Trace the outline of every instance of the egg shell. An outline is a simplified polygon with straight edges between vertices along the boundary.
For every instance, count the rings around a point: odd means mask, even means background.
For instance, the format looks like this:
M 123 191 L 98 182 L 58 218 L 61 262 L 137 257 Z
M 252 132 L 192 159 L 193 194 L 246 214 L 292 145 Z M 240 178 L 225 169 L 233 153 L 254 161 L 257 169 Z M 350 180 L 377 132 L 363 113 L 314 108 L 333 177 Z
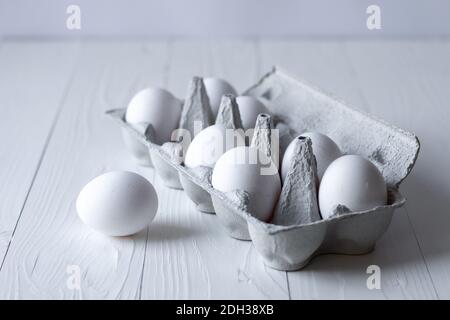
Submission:
M 156 192 L 151 183 L 143 177 L 135 173 L 126 171 L 111 171 L 95 178 L 83 187 L 76 201 L 76 209 L 81 220 L 87 225 L 97 231 L 110 236 L 125 236 L 134 234 L 144 229 L 155 217 L 158 207 L 158 200 Z
M 249 96 L 239 96 L 235 98 L 238 105 L 242 123 L 244 130 L 253 129 L 255 126 L 256 120 L 259 114 L 263 113 L 270 114 L 269 110 L 266 107 L 261 101 L 256 98 Z
M 207 94 L 208 95 L 211 108 L 214 117 L 216 117 L 221 103 L 222 96 L 228 94 L 237 95 L 236 91 L 231 84 L 224 80 L 219 78 L 209 77 L 203 79 L 203 80 Z
M 326 169 L 331 163 L 342 155 L 341 151 L 337 144 L 333 140 L 327 136 L 321 133 L 317 132 L 305 132 L 294 139 L 288 146 L 285 152 L 283 157 L 281 169 L 281 173 L 282 181 L 284 181 L 293 159 L 294 158 L 295 142 L 298 137 L 310 137 L 312 144 L 313 153 L 316 159 L 317 165 L 317 175 L 320 182 Z
M 319 205 L 322 217 L 325 219 L 334 215 L 339 206 L 344 206 L 353 212 L 367 210 L 387 204 L 387 187 L 383 177 L 375 165 L 371 162 L 363 157 L 356 155 L 347 155 L 339 158 L 331 163 L 324 174 L 319 189 Z
M 217 162 L 212 175 L 212 184 L 214 188 L 224 192 L 229 192 L 237 190 L 241 190 L 247 192 L 249 197 L 249 212 L 257 218 L 263 221 L 267 221 L 271 218 L 274 207 L 278 199 L 281 189 L 281 184 L 278 171 L 270 158 L 254 147 L 238 147 L 230 150 L 223 154 Z
M 152 138 L 152 142 L 160 144 L 171 140 L 172 133 L 178 126 L 181 113 L 181 101 L 175 97 L 168 91 L 158 88 L 147 88 L 138 92 L 131 100 L 127 108 L 125 119 L 129 124 L 148 123 L 153 126 L 154 134 Z
M 202 166 L 213 168 L 218 159 L 227 151 L 237 146 L 241 146 L 245 145 L 245 138 L 242 131 L 232 130 L 234 129 L 227 129 L 223 124 L 216 124 L 206 128 L 196 135 L 190 144 L 187 150 L 184 163 L 186 167 L 191 168 Z

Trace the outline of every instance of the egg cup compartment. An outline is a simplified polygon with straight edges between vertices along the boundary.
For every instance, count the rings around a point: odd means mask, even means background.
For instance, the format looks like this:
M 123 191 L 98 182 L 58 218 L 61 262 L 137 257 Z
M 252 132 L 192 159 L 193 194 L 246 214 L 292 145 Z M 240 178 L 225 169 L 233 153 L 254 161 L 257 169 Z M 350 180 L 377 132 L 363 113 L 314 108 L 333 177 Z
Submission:
M 266 265 L 277 270 L 292 271 L 300 269 L 307 265 L 310 260 L 319 255 L 328 253 L 355 255 L 367 253 L 372 251 L 376 242 L 387 229 L 391 221 L 394 210 L 404 204 L 405 200 L 398 190 L 390 189 L 387 205 L 364 211 L 341 214 L 328 219 L 321 220 L 308 224 L 284 226 L 264 222 L 256 218 L 250 213 L 239 209 L 226 195 L 215 190 L 213 192 L 213 202 L 218 216 L 230 235 L 236 239 L 251 240 Z
M 271 114 L 277 121 L 276 128 L 283 128 L 283 132 L 292 131 L 288 138 L 307 131 L 316 131 L 327 135 L 339 145 L 344 154 L 357 154 L 371 160 L 377 167 L 386 181 L 390 193 L 387 205 L 360 212 L 343 213 L 330 218 L 305 224 L 282 226 L 258 220 L 246 210 L 244 205 L 229 195 L 214 189 L 209 180 L 194 173 L 189 169 L 176 162 L 158 145 L 151 143 L 150 138 L 124 121 L 125 109 L 106 111 L 116 122 L 133 137 L 148 147 L 151 153 L 156 172 L 163 166 L 157 166 L 156 156 L 166 163 L 172 177 L 179 176 L 185 189 L 189 185 L 191 196 L 198 205 L 209 208 L 212 199 L 213 208 L 220 222 L 231 237 L 243 240 L 252 240 L 256 249 L 263 258 L 266 265 L 279 270 L 296 270 L 305 266 L 314 256 L 325 253 L 348 254 L 361 254 L 369 252 L 373 249 L 377 240 L 389 226 L 393 212 L 404 204 L 405 200 L 399 191 L 399 186 L 412 169 L 418 156 L 420 145 L 417 137 L 371 116 L 352 109 L 335 97 L 289 75 L 276 67 L 243 94 L 259 98 L 265 103 Z M 211 196 L 211 201 L 209 196 L 195 197 L 206 192 Z M 284 133 L 280 132 L 281 141 Z M 287 144 L 280 141 L 281 146 Z M 280 154 L 284 153 L 281 147 Z
M 179 178 L 184 190 L 188 196 L 196 205 L 198 210 L 205 213 L 216 213 L 212 202 L 211 195 L 207 191 L 202 188 L 200 184 L 195 183 L 185 172 L 179 171 Z M 198 172 L 202 175 L 196 177 L 203 183 L 210 183 L 210 179 L 206 177 L 205 172 Z M 187 169 L 193 175 L 197 175 L 196 171 Z
M 158 148 L 148 148 L 150 157 L 156 172 L 161 179 L 167 187 L 174 189 L 183 190 L 183 186 L 180 180 L 180 178 L 177 170 L 168 163 L 168 161 L 161 157 L 160 153 L 165 151 Z
M 122 134 L 123 140 L 127 148 L 131 152 L 136 164 L 144 166 L 153 167 L 153 163 L 150 155 L 147 148 L 132 134 L 131 135 L 129 131 L 122 128 Z M 136 130 L 145 135 L 148 134 L 147 128 L 148 129 L 152 128 L 148 124 L 144 123 L 134 124 Z
M 142 161 L 139 163 L 151 163 L 157 174 L 162 180 L 167 187 L 180 190 L 184 190 L 188 196 L 196 205 L 199 211 L 207 213 L 215 213 L 210 193 L 204 189 L 204 184 L 210 184 L 210 179 L 207 179 L 205 174 L 202 173 L 200 168 L 189 169 L 182 165 L 181 161 L 175 161 L 170 153 L 165 146 L 170 143 L 177 144 L 176 142 L 169 142 L 162 145 L 155 144 L 151 140 L 151 134 L 145 134 L 145 131 L 138 127 L 129 124 L 125 120 L 126 109 L 114 109 L 106 111 L 106 114 L 121 127 L 123 136 L 125 137 L 137 147 L 142 147 L 147 151 L 146 156 L 142 155 Z
M 164 182 L 167 187 L 175 189 L 183 189 L 179 179 L 179 172 L 168 163 L 174 160 L 169 157 L 164 160 L 161 158 L 160 153 L 165 151 L 158 145 L 151 142 L 152 131 L 153 129 L 150 124 L 142 123 L 132 125 L 126 122 L 125 117 L 126 109 L 114 109 L 106 111 L 106 114 L 111 117 L 114 121 L 120 125 L 123 139 L 127 148 L 132 154 L 137 164 L 144 166 L 153 167 L 158 175 Z

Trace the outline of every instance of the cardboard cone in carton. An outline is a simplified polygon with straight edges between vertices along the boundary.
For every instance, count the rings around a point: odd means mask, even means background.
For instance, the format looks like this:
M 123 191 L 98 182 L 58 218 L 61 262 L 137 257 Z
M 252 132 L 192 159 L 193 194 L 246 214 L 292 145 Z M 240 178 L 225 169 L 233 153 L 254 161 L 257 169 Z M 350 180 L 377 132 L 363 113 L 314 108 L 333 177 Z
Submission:
M 273 129 L 273 125 L 271 116 L 264 113 L 258 115 L 255 126 L 251 143 L 251 147 L 256 147 L 262 151 L 266 155 L 271 158 L 277 169 L 279 168 L 279 139 L 278 130 Z
M 243 128 L 240 114 L 238 106 L 236 102 L 236 98 L 233 94 L 228 94 L 223 96 L 221 102 L 216 120 L 216 124 L 222 124 L 228 129 L 241 129 Z
M 181 164 L 183 160 L 183 152 L 181 143 L 173 142 L 166 142 L 159 148 L 149 148 L 149 152 L 155 169 L 156 174 L 158 175 L 166 186 L 175 189 L 182 189 L 177 170 L 168 162 L 168 160 L 173 163 Z
M 188 130 L 191 136 L 191 140 L 199 132 L 213 123 L 213 117 L 209 101 L 202 78 L 198 77 L 193 77 L 189 85 L 188 92 L 184 103 L 180 120 L 179 129 Z
M 295 151 L 295 155 L 283 185 L 281 194 L 274 214 L 273 221 L 274 224 L 287 226 L 292 225 L 300 225 L 310 223 L 321 219 L 317 201 L 317 174 L 316 161 L 312 151 L 312 144 L 310 139 L 306 137 L 298 137 L 296 140 Z

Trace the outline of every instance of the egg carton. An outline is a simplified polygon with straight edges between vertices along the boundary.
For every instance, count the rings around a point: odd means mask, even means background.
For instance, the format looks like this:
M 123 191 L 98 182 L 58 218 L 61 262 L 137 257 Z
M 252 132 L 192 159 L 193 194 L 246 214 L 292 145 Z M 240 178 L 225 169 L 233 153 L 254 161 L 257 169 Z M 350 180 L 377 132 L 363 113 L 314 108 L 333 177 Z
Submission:
M 261 80 L 242 94 L 256 97 L 264 102 L 271 114 L 258 116 L 252 143 L 275 159 L 279 158 L 271 148 L 268 127 L 278 129 L 280 141 L 280 156 L 295 136 L 305 131 L 316 131 L 327 135 L 337 143 L 344 154 L 357 154 L 371 160 L 381 172 L 388 186 L 388 201 L 386 205 L 359 212 L 350 212 L 344 207 L 338 207 L 334 216 L 323 220 L 308 219 L 308 213 L 314 216 L 314 204 L 310 199 L 315 196 L 314 184 L 302 184 L 305 180 L 313 178 L 300 172 L 288 174 L 287 180 L 300 176 L 300 180 L 291 182 L 288 187 L 285 181 L 276 211 L 280 208 L 287 211 L 284 221 L 266 222 L 258 220 L 248 210 L 248 198 L 245 193 L 240 191 L 224 193 L 213 188 L 210 181 L 211 170 L 202 167 L 191 169 L 184 167 L 180 155 L 180 143 L 167 143 L 161 146 L 151 142 L 151 130 L 132 126 L 125 122 L 125 109 L 110 110 L 106 113 L 120 125 L 126 137 L 146 146 L 149 150 L 147 163 L 153 163 L 156 172 L 169 187 L 181 189 L 196 203 L 199 210 L 216 214 L 220 222 L 231 237 L 242 240 L 251 240 L 267 266 L 280 270 L 295 270 L 303 268 L 315 256 L 326 253 L 345 254 L 362 254 L 372 251 L 376 242 L 388 228 L 395 210 L 406 202 L 399 190 L 399 186 L 413 168 L 421 146 L 417 137 L 373 117 L 350 108 L 342 101 L 330 94 L 326 93 L 274 66 L 272 71 L 263 76 Z M 207 103 L 206 94 L 200 78 L 194 78 L 185 103 L 180 127 L 191 130 L 192 119 L 199 121 L 205 126 L 212 124 L 211 117 L 205 110 Z M 222 103 L 217 121 L 224 123 L 229 127 L 240 126 L 235 111 L 235 103 L 231 97 L 226 104 Z M 305 161 L 311 153 L 309 140 L 297 142 L 304 153 L 294 161 Z M 302 194 L 302 198 L 296 199 L 294 194 Z M 274 220 L 281 217 L 275 213 Z

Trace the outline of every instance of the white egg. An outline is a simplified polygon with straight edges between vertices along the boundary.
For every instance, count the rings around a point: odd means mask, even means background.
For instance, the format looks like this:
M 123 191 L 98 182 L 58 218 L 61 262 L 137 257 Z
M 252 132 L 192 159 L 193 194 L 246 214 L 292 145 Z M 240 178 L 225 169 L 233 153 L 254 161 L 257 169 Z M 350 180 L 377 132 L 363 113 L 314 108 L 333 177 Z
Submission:
M 130 102 L 127 108 L 125 119 L 128 123 L 133 124 L 145 123 L 153 126 L 154 131 L 153 142 L 160 144 L 170 141 L 172 133 L 178 126 L 182 108 L 181 105 L 181 101 L 175 97 L 169 92 L 165 90 L 157 88 L 146 88 L 137 93 Z
M 228 151 L 221 156 L 215 165 L 212 176 L 212 184 L 214 188 L 224 192 L 233 191 L 237 189 L 247 191 L 249 195 L 249 210 L 252 215 L 263 221 L 267 221 L 271 218 L 274 207 L 281 191 L 281 184 L 278 171 L 270 158 L 265 155 L 256 148 L 252 147 L 238 147 Z
M 300 135 L 301 136 L 307 137 L 311 138 L 313 153 L 316 159 L 317 165 L 317 171 L 318 177 L 320 182 L 324 173 L 327 168 L 331 163 L 342 155 L 342 154 L 338 146 L 332 139 L 325 135 L 317 132 L 307 132 Z M 281 174 L 282 180 L 283 182 L 290 168 L 291 163 L 294 156 L 295 144 L 295 139 L 299 138 L 296 137 L 288 146 L 285 152 L 283 157 L 281 169 Z
M 255 127 L 256 119 L 260 113 L 270 113 L 264 104 L 259 100 L 253 97 L 249 96 L 238 96 L 236 100 L 241 118 L 242 123 L 244 130 L 251 129 Z
M 113 171 L 101 175 L 95 178 L 86 184 L 79 194 L 76 203 L 77 212 L 81 220 L 87 225 L 97 231 L 110 236 L 125 236 L 137 233 L 145 228 L 155 217 L 158 207 L 158 200 L 156 192 L 151 183 L 143 177 L 133 172 L 121 171 Z
M 375 165 L 367 159 L 357 155 L 347 155 L 339 158 L 330 164 L 323 176 L 319 189 L 319 205 L 322 217 L 325 219 L 333 215 L 336 206 L 341 205 L 345 206 L 353 212 L 370 209 L 387 204 L 387 187 L 383 177 Z
M 233 86 L 223 79 L 210 77 L 208 78 L 204 78 L 203 80 L 207 94 L 209 98 L 210 104 L 214 117 L 216 117 L 221 103 L 222 96 L 226 94 L 230 94 L 237 95 L 237 93 Z
M 218 159 L 227 151 L 237 146 L 241 146 L 245 145 L 245 138 L 242 131 L 229 129 L 227 130 L 225 126 L 221 124 L 216 124 L 206 128 L 196 135 L 190 144 L 186 153 L 185 160 L 184 162 L 186 167 L 193 168 L 199 166 L 205 166 L 213 168 Z

